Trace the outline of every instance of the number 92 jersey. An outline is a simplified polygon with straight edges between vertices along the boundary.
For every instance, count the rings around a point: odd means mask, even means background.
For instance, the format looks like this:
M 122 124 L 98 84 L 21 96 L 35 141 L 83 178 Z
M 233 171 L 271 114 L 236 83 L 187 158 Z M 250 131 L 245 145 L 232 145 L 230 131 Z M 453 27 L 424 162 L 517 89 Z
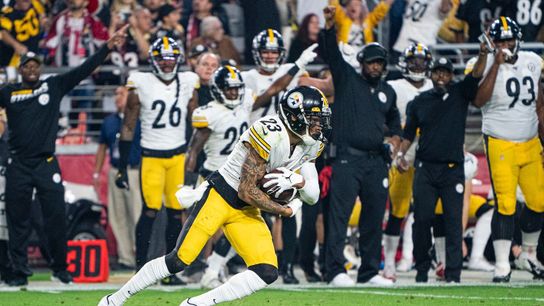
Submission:
M 192 126 L 195 128 L 209 128 L 211 133 L 203 148 L 206 155 L 206 159 L 204 163 L 204 168 L 209 171 L 217 171 L 226 161 L 228 156 L 233 150 L 240 136 L 248 129 L 250 116 L 254 100 L 251 90 L 246 89 L 242 103 L 234 109 L 230 109 L 220 102 L 213 101 L 204 106 L 195 109 L 192 115 Z
M 141 105 L 140 110 L 141 132 L 142 130 L 141 147 L 154 150 L 171 150 L 182 146 L 186 143 L 185 136 L 187 109 L 188 103 L 192 96 L 194 89 L 199 87 L 199 78 L 194 72 L 180 72 L 172 82 L 167 85 L 152 73 L 135 71 L 130 74 L 127 83 L 127 88 L 134 90 L 138 96 Z
M 248 150 L 245 146 L 244 142 L 249 144 L 267 163 L 266 172 L 279 167 L 285 167 L 293 171 L 298 170 L 304 163 L 314 161 L 322 152 L 324 148 L 324 143 L 317 141 L 311 145 L 306 145 L 302 142 L 296 146 L 292 154 L 287 129 L 278 116 L 266 116 L 256 121 L 240 138 L 233 151 L 229 156 L 226 164 L 221 167 L 219 172 L 230 186 L 236 190 L 238 190 L 242 166 L 247 158 Z
M 538 119 L 536 112 L 536 103 L 538 96 L 538 91 L 540 78 L 542 67 L 542 59 L 536 54 L 532 52 L 519 51 L 517 60 L 514 64 L 504 63 L 500 65 L 491 98 L 482 108 L 483 121 L 482 126 L 483 133 L 492 137 L 515 142 L 522 142 L 527 141 L 533 138 L 537 135 Z M 488 56 L 486 65 L 485 76 L 493 64 L 494 60 L 494 56 Z

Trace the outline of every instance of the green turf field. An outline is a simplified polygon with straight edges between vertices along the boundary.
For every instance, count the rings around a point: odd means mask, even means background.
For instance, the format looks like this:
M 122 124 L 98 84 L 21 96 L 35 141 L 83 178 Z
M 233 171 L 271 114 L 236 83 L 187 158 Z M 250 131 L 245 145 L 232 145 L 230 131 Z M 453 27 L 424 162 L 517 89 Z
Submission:
M 544 305 L 544 286 L 533 286 L 502 287 L 486 286 L 415 287 L 390 289 L 376 288 L 362 288 L 334 289 L 318 288 L 306 289 L 302 288 L 286 290 L 280 289 L 266 289 L 242 300 L 236 301 L 224 305 L 342 305 L 438 305 L 442 306 L 453 305 L 513 305 L 517 306 L 526 305 Z M 97 305 L 100 298 L 108 292 L 103 291 L 36 292 L 32 291 L 21 291 L 17 292 L 0 292 L 0 305 L 4 306 L 41 305 L 71 305 Z M 179 291 L 170 292 L 147 290 L 131 299 L 125 305 L 129 306 L 148 305 L 156 306 L 167 305 L 178 305 L 184 298 L 198 294 L 203 291 L 197 290 L 180 289 Z

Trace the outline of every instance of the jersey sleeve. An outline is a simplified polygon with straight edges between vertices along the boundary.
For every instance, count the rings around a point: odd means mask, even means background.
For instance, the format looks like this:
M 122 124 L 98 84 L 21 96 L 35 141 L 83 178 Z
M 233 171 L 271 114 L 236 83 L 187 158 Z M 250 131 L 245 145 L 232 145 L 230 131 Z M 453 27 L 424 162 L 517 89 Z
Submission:
M 184 72 L 180 73 L 180 79 L 181 81 L 186 83 L 190 88 L 196 89 L 200 88 L 200 83 L 198 75 L 196 73 L 188 71 L 189 72 Z
M 262 121 L 257 121 L 250 127 L 248 135 L 248 140 L 250 144 L 256 151 L 265 161 L 269 161 L 271 149 L 272 148 L 271 144 L 273 144 L 273 137 L 278 133 L 269 131 L 265 125 L 260 122 Z
M 213 118 L 210 118 L 210 113 L 208 110 L 211 108 L 208 106 L 201 106 L 194 110 L 193 114 L 192 115 L 192 126 L 195 128 L 212 128 L 213 126 Z
M 126 85 L 125 85 L 127 89 L 136 91 L 137 92 L 139 85 L 140 87 L 141 79 L 141 73 L 139 72 L 131 72 L 128 77 Z

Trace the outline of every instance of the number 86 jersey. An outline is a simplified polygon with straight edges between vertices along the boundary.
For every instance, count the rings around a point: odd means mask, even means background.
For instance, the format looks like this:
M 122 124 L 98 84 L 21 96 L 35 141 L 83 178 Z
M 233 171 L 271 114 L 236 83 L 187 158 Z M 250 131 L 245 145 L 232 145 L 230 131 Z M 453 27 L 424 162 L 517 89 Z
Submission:
M 538 96 L 539 83 L 542 67 L 542 59 L 536 54 L 532 52 L 519 51 L 517 60 L 514 64 L 504 63 L 499 66 L 497 77 L 490 100 L 482 107 L 482 112 L 483 118 L 482 129 L 483 133 L 492 137 L 515 142 L 525 142 L 537 136 L 538 120 L 536 109 L 536 103 Z M 494 56 L 488 56 L 486 66 L 485 74 L 486 76 L 494 62 Z
M 217 171 L 226 161 L 228 156 L 233 150 L 240 136 L 248 129 L 250 116 L 254 100 L 251 90 L 246 89 L 242 103 L 233 109 L 228 108 L 223 104 L 217 101 L 210 101 L 207 105 L 199 107 L 193 112 L 192 119 L 192 126 L 195 128 L 207 128 L 211 130 L 211 133 L 203 148 L 206 155 L 206 159 L 204 163 L 204 168 L 209 171 Z
M 187 109 L 189 101 L 192 97 L 194 89 L 199 87 L 199 80 L 197 75 L 192 72 L 180 72 L 168 86 L 152 73 L 148 72 L 139 72 L 135 71 L 130 74 L 126 86 L 129 90 L 133 89 L 138 96 L 141 105 L 140 110 L 141 132 L 142 134 L 141 147 L 154 150 L 170 150 L 178 148 L 186 144 L 185 136 Z

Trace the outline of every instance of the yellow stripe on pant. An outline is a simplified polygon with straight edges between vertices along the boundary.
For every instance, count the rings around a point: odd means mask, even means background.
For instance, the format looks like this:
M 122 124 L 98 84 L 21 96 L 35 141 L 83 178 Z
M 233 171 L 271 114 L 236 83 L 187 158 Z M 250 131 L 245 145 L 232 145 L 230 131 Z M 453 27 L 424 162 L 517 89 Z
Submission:
M 236 209 L 232 207 L 217 193 L 215 189 L 210 187 L 209 191 L 200 202 L 196 204 L 182 232 L 180 243 L 177 252 L 178 258 L 184 263 L 188 265 L 194 261 L 208 240 L 216 233 L 219 228 L 222 228 L 227 238 L 236 251 L 244 260 L 247 266 L 259 264 L 269 264 L 275 267 L 278 266 L 270 231 L 260 213 L 259 209 L 249 206 L 243 209 Z
M 168 158 L 157 158 L 144 156 L 142 159 L 140 177 L 141 187 L 144 203 L 149 209 L 160 210 L 164 199 L 165 207 L 172 209 L 181 210 L 182 208 L 176 198 L 175 193 L 184 182 L 184 174 L 185 154 L 181 154 Z
M 525 197 L 528 208 L 539 213 L 544 211 L 544 175 L 543 160 L 541 154 L 543 149 L 538 137 L 536 137 L 526 142 L 517 143 L 495 138 L 489 136 L 485 136 L 485 143 L 486 153 L 490 171 L 490 175 L 496 199 L 496 203 L 499 212 L 503 215 L 514 215 L 516 208 L 516 190 L 518 183 Z

